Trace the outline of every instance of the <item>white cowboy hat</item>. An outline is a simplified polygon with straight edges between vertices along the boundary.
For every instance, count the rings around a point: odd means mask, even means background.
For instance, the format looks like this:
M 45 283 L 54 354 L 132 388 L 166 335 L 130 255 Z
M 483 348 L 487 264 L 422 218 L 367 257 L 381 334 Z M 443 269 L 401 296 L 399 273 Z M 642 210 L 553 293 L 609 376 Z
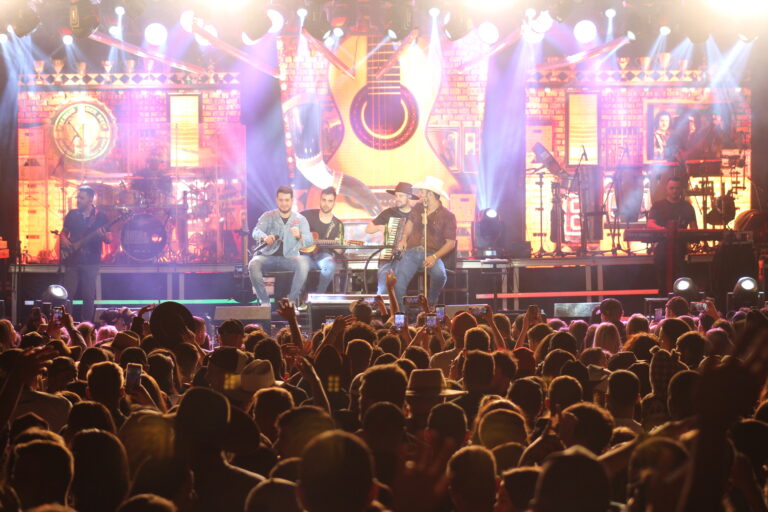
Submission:
M 443 180 L 432 176 L 426 176 L 422 182 L 418 183 L 413 186 L 414 189 L 427 190 L 435 193 L 443 197 L 444 199 L 449 200 L 449 195 L 445 189 L 445 186 Z

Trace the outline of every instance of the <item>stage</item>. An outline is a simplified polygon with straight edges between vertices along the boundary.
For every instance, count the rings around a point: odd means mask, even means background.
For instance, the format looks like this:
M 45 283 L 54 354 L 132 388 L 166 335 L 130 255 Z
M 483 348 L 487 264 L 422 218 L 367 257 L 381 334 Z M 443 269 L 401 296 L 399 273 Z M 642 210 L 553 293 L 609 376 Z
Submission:
M 607 296 L 620 298 L 628 311 L 643 311 L 645 298 L 658 296 L 658 292 L 648 285 L 656 282 L 652 257 L 647 255 L 631 256 L 596 255 L 587 257 L 531 258 L 503 260 L 460 259 L 450 277 L 442 296 L 446 304 L 492 304 L 497 311 L 518 311 L 532 304 L 539 304 L 551 316 L 556 303 L 598 302 Z M 173 300 L 185 303 L 194 313 L 212 315 L 216 306 L 223 307 L 241 304 L 234 299 L 244 283 L 240 270 L 243 264 L 145 264 L 141 265 L 101 265 L 97 280 L 97 307 L 138 306 L 156 301 Z M 14 321 L 24 321 L 23 314 L 49 285 L 57 282 L 58 265 L 31 264 L 10 266 L 12 292 L 10 308 Z M 347 261 L 347 273 L 339 272 L 333 286 L 340 288 L 345 280 L 347 294 L 365 293 L 362 277 L 366 263 L 364 259 Z M 692 275 L 702 290 L 706 290 L 712 274 L 712 255 L 694 255 L 690 259 Z M 375 260 L 370 262 L 365 274 L 369 293 L 375 293 L 375 278 L 378 265 Z M 285 288 L 288 277 L 278 278 L 277 293 Z M 412 286 L 420 286 L 420 280 L 414 279 Z M 314 286 L 311 276 L 308 285 Z

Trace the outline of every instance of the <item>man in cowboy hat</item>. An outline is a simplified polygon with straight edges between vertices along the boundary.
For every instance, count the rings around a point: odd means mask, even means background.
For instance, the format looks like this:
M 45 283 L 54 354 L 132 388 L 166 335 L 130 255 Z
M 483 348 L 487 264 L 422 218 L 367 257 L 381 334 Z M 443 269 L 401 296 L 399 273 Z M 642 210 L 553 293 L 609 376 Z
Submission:
M 433 407 L 444 402 L 446 398 L 465 394 L 466 391 L 450 389 L 447 385 L 441 369 L 436 368 L 416 369 L 411 372 L 406 390 L 406 399 L 411 411 L 411 417 L 408 422 L 408 431 L 413 434 L 417 434 L 427 427 L 429 414 Z
M 420 199 L 413 192 L 413 186 L 409 183 L 403 182 L 399 182 L 395 188 L 386 190 L 387 193 L 391 194 L 395 197 L 394 206 L 383 211 L 366 226 L 366 233 L 371 234 L 379 232 L 385 233 L 388 226 L 395 225 L 399 227 L 401 232 L 404 225 L 412 209 L 411 201 Z M 387 291 L 386 284 L 386 276 L 389 271 L 395 271 L 396 261 L 392 260 L 386 261 L 382 258 L 379 263 L 377 294 L 386 295 Z M 390 224 L 391 219 L 395 219 L 399 221 Z M 396 236 L 395 243 L 398 241 Z
M 411 279 L 423 267 L 427 267 L 430 277 L 429 289 L 427 296 L 430 304 L 437 303 L 439 294 L 448 279 L 442 258 L 455 249 L 457 228 L 455 215 L 442 205 L 441 198 L 449 199 L 443 181 L 429 175 L 424 181 L 413 186 L 420 191 L 421 202 L 413 208 L 404 227 L 403 234 L 398 244 L 398 248 L 405 251 L 397 267 L 395 293 L 398 303 L 401 303 Z M 427 241 L 424 240 L 424 226 L 423 217 L 426 211 Z

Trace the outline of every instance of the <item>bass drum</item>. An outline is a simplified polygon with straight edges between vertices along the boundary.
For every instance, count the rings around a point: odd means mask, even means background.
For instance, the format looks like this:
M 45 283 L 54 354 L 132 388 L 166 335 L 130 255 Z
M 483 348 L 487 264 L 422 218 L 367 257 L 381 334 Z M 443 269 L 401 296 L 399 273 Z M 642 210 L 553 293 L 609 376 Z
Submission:
M 121 233 L 121 246 L 124 252 L 132 259 L 136 261 L 145 262 L 156 260 L 162 253 L 167 243 L 167 234 L 164 224 L 156 217 L 149 213 L 139 213 L 132 216 L 130 220 L 123 226 Z

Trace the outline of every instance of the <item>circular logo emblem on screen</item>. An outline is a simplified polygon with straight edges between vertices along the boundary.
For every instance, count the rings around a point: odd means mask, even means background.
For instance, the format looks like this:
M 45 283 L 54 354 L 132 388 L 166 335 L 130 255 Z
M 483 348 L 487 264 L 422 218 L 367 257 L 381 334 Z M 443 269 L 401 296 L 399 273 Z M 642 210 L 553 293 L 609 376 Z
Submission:
M 116 138 L 117 131 L 115 119 L 107 107 L 95 99 L 74 101 L 64 106 L 56 115 L 53 125 L 53 136 L 56 147 L 63 156 L 74 162 L 86 162 L 98 159 L 109 153 L 114 145 Z

